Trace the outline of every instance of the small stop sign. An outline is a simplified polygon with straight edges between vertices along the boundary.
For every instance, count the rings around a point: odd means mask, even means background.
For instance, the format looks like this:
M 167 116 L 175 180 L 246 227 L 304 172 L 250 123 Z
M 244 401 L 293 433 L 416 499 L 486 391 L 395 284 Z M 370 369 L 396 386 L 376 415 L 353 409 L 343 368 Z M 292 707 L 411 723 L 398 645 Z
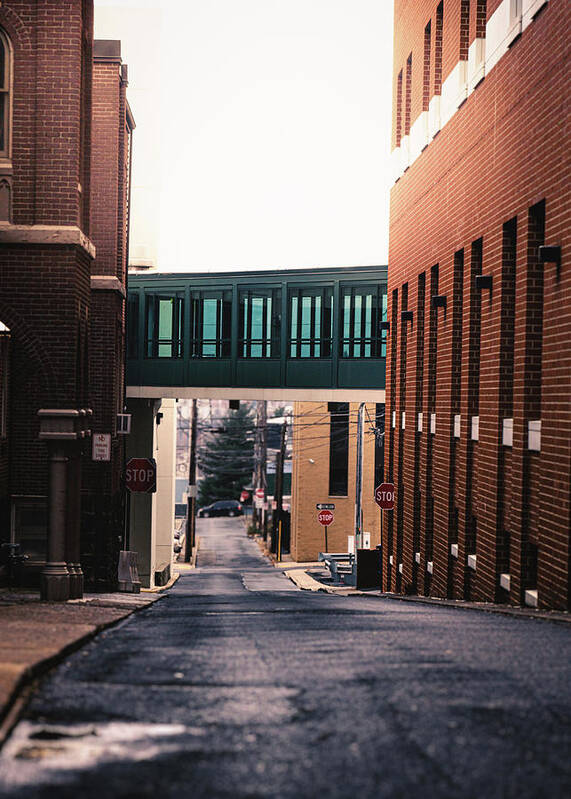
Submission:
M 394 498 L 395 492 L 393 483 L 384 483 L 375 488 L 375 500 L 378 506 L 382 509 L 393 510 L 394 508 Z
M 334 514 L 329 510 L 321 510 L 318 514 L 317 518 L 319 523 L 324 526 L 328 526 L 333 523 L 334 518 Z
M 132 458 L 127 462 L 126 469 L 126 488 L 133 493 L 156 493 L 156 463 L 154 459 L 150 458 Z

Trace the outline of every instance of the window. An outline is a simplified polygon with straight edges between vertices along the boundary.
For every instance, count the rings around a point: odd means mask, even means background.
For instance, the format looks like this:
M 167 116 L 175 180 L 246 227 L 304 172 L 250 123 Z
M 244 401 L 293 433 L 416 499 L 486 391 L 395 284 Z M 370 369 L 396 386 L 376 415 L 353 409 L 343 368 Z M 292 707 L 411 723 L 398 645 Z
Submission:
M 281 292 L 279 288 L 256 290 L 244 290 L 239 293 L 239 356 L 245 358 L 258 358 L 279 357 L 281 322 Z
M 10 330 L 0 321 L 0 439 L 6 438 L 8 433 L 8 401 L 9 377 Z
M 139 357 L 138 346 L 139 301 L 138 293 L 129 292 L 127 304 L 127 358 L 135 358 Z
M 330 451 L 329 474 L 329 496 L 346 496 L 348 492 L 348 456 L 349 434 L 349 403 L 328 403 L 328 410 L 330 414 Z
M 380 322 L 386 319 L 387 299 L 380 286 L 358 287 L 347 286 L 342 288 L 342 323 L 341 358 L 355 358 L 386 357 L 386 333 L 380 331 Z
M 331 345 L 333 314 L 333 291 L 331 287 L 292 288 L 289 293 L 290 319 L 290 358 L 318 358 L 331 356 Z
M 0 28 L 0 157 L 9 157 L 10 152 L 10 97 L 11 75 L 11 49 L 9 41 L 4 32 Z
M 183 307 L 184 298 L 183 293 L 170 295 L 164 294 L 149 294 L 146 298 L 146 356 L 154 358 L 180 358 L 182 353 Z
M 232 301 L 230 290 L 220 290 L 218 291 L 207 291 L 193 292 L 191 299 L 191 358 L 229 358 L 231 353 L 231 323 Z

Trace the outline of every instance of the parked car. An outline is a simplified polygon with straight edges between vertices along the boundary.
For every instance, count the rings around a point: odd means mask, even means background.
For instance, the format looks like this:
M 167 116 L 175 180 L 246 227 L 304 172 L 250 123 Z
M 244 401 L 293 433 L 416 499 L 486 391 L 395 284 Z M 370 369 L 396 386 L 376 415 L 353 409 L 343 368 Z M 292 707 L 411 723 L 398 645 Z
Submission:
M 243 515 L 243 509 L 241 504 L 235 500 L 221 500 L 199 509 L 197 515 L 198 517 L 203 518 L 219 516 L 228 516 L 233 517 Z

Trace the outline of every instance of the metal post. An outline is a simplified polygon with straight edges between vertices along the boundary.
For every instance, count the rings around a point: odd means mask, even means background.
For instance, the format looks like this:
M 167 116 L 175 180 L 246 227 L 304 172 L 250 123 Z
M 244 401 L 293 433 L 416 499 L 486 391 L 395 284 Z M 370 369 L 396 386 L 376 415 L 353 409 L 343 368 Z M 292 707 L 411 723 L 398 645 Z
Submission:
M 192 554 L 192 550 L 195 544 L 196 506 L 196 454 L 197 432 L 197 400 L 193 398 L 192 402 L 191 425 L 189 462 L 189 491 L 187 511 L 187 518 L 185 548 L 185 553 L 184 558 L 185 562 L 190 562 Z
M 358 410 L 357 433 L 356 464 L 355 508 L 355 539 L 356 549 L 362 545 L 361 537 L 362 527 L 362 473 L 363 451 L 363 420 L 365 403 L 361 402 Z

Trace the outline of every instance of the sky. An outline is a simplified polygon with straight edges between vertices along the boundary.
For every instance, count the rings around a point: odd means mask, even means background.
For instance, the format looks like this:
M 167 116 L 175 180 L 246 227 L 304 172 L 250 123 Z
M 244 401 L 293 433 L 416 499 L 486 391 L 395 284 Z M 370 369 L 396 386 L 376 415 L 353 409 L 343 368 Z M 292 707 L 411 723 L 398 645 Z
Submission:
M 370 265 L 387 264 L 389 164 L 392 68 L 392 0 L 121 0 L 95 0 L 95 36 L 104 39 L 122 39 L 122 57 L 129 69 L 128 97 L 135 119 L 131 237 L 131 261 L 150 260 L 162 271 L 189 271 Z

